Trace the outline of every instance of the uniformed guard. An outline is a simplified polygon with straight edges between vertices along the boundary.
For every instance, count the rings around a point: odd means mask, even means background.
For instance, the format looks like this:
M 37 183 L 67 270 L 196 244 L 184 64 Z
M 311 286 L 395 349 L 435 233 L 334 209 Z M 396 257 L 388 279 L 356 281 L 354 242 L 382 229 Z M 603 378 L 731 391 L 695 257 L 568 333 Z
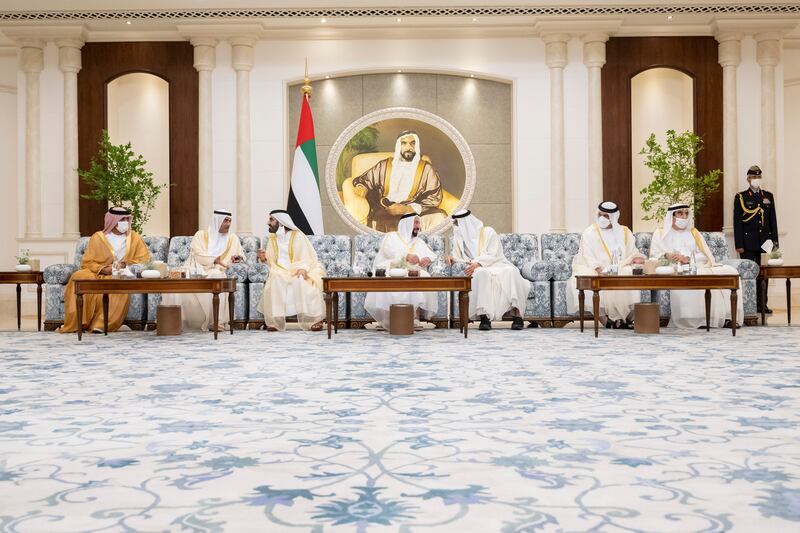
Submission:
M 762 246 L 764 242 L 771 239 L 775 247 L 778 247 L 779 236 L 776 218 L 776 210 L 773 194 L 761 188 L 761 169 L 755 165 L 748 168 L 747 177 L 749 188 L 736 194 L 734 201 L 733 221 L 735 244 L 736 251 L 742 259 L 749 259 L 761 265 Z M 761 312 L 761 284 L 757 283 L 758 312 Z M 766 306 L 767 295 L 763 294 L 767 314 L 773 312 Z

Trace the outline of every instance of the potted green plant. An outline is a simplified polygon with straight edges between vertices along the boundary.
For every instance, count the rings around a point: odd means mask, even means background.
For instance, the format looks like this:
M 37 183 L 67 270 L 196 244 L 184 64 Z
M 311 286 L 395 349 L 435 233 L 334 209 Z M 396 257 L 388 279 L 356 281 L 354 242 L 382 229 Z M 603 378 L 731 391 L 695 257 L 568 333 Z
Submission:
M 89 170 L 78 170 L 79 175 L 90 188 L 90 192 L 82 197 L 126 207 L 132 212 L 132 230 L 140 233 L 150 217 L 150 212 L 154 207 L 158 197 L 169 185 L 157 185 L 153 179 L 153 174 L 145 169 L 147 162 L 140 154 L 134 153 L 130 142 L 124 145 L 116 145 L 111 142 L 107 130 L 103 130 L 98 154 L 92 159 Z
M 20 249 L 19 255 L 15 256 L 17 263 L 14 269 L 19 272 L 27 272 L 32 270 L 32 266 L 30 264 L 29 249 Z
M 645 156 L 645 164 L 653 173 L 653 181 L 641 190 L 643 210 L 646 214 L 643 220 L 662 220 L 666 214 L 668 206 L 677 203 L 687 203 L 696 214 L 703 208 L 709 195 L 719 188 L 720 169 L 715 169 L 702 176 L 698 176 L 696 164 L 696 156 L 703 148 L 702 138 L 689 130 L 677 135 L 674 129 L 666 132 L 666 142 L 664 148 L 657 142 L 655 134 L 651 134 L 639 154 Z
M 775 247 L 768 255 L 768 266 L 780 266 L 784 264 L 784 261 L 782 257 L 782 253 L 779 248 Z

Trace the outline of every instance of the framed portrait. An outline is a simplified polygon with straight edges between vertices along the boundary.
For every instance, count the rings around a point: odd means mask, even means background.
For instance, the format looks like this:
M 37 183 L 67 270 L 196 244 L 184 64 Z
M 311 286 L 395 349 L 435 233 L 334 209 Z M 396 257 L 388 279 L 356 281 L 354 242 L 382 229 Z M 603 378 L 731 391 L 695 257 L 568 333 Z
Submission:
M 388 108 L 368 114 L 351 124 L 341 133 L 333 146 L 326 165 L 325 180 L 332 205 L 349 226 L 362 233 L 384 233 L 396 230 L 399 219 L 405 214 L 415 212 L 420 216 L 423 232 L 432 233 L 442 232 L 449 227 L 451 213 L 468 205 L 474 193 L 476 176 L 474 159 L 465 139 L 451 124 L 434 114 L 414 108 Z

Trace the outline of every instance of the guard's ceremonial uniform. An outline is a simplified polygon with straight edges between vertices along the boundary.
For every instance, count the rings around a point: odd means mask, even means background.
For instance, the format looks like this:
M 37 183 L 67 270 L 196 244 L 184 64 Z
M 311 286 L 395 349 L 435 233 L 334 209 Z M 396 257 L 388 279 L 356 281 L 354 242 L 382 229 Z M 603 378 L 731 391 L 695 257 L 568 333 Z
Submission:
M 745 249 L 739 254 L 741 259 L 749 259 L 761 265 L 762 244 L 769 239 L 773 241 L 774 247 L 778 247 L 779 234 L 777 225 L 775 204 L 773 194 L 762 189 L 756 190 L 750 188 L 736 194 L 734 200 L 733 221 L 735 244 L 735 249 Z M 761 304 L 761 284 L 757 283 L 759 312 Z M 754 175 L 760 175 L 760 169 L 751 167 L 759 172 Z

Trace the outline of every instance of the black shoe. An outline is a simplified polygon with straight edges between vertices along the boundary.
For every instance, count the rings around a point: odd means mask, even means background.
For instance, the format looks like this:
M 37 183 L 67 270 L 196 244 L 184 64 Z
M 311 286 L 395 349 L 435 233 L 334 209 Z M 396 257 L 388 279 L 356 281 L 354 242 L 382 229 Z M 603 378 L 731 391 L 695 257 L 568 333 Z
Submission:
M 771 308 L 767 307 L 765 309 L 766 314 L 773 314 L 773 310 Z
M 524 329 L 524 323 L 521 317 L 514 317 L 511 328 L 513 330 L 520 330 Z
M 529 323 L 527 327 L 530 328 L 538 328 L 540 327 L 538 323 L 538 322 L 533 321 Z
M 723 325 L 723 328 L 730 329 L 732 329 L 732 321 L 728 319 L 726 319 Z
M 487 331 L 492 329 L 491 322 L 488 317 L 489 316 L 483 315 L 482 315 L 480 319 L 479 331 L 480 330 Z

